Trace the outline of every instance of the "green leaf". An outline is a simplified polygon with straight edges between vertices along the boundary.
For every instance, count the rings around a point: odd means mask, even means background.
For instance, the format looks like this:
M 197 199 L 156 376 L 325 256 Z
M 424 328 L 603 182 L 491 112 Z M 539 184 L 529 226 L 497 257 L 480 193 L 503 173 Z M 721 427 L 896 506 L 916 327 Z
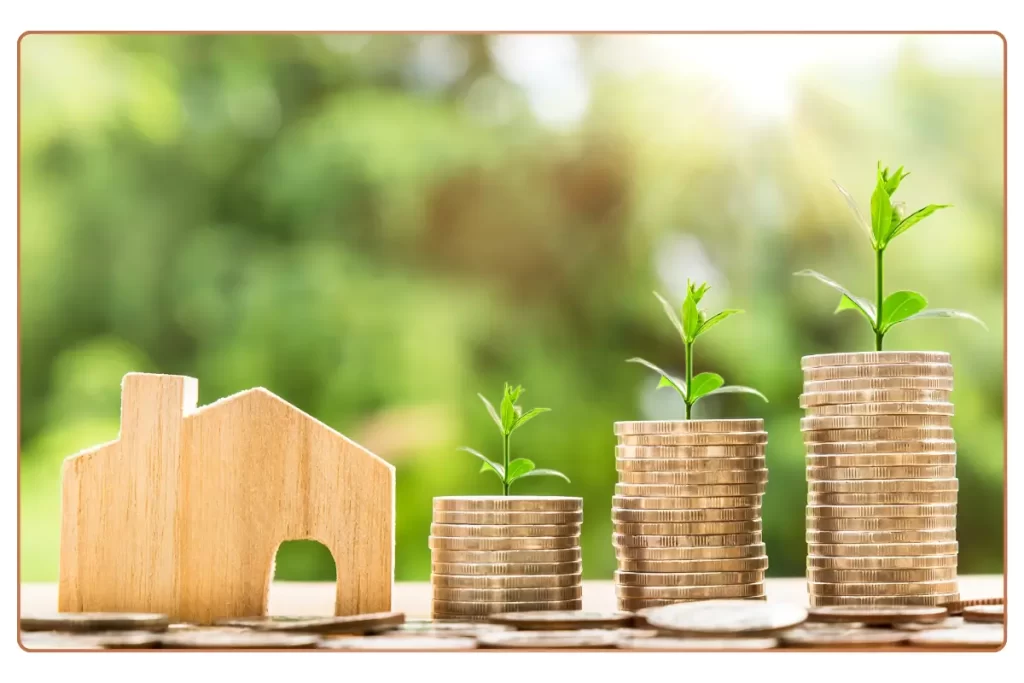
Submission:
M 904 174 L 902 165 L 891 176 L 887 176 L 886 181 L 886 192 L 891 197 L 898 188 L 903 179 L 909 175 L 909 172 Z
M 553 469 L 548 469 L 541 468 L 537 469 L 533 469 L 518 477 L 519 479 L 528 477 L 543 476 L 552 476 L 564 479 L 566 482 L 571 483 L 570 479 L 565 474 Z
M 697 336 L 703 335 L 705 333 L 711 328 L 732 315 L 745 312 L 740 309 L 726 309 L 703 322 L 697 332 Z
M 834 180 L 832 182 L 843 196 L 848 206 L 854 215 L 858 226 L 861 227 L 871 240 L 872 234 L 870 225 L 864 218 L 860 212 L 858 207 L 852 195 Z
M 504 481 L 505 473 L 504 467 L 500 464 L 492 461 L 482 454 L 472 448 L 466 447 L 459 447 L 457 450 L 466 452 L 482 460 L 484 464 L 481 469 L 481 472 L 489 469 L 493 471 Z
M 842 295 L 839 303 L 834 313 L 838 313 L 847 310 L 853 310 L 859 313 L 867 319 L 873 328 L 874 322 L 870 319 L 865 311 L 848 297 L 846 295 Z
M 880 324 L 880 328 L 883 332 L 893 325 L 922 311 L 927 307 L 927 301 L 921 294 L 911 291 L 897 291 L 887 297 L 883 303 L 883 319 Z
M 526 475 L 529 472 L 535 470 L 535 464 L 530 460 L 523 458 L 518 458 L 513 460 L 509 463 L 508 474 L 508 483 L 510 483 L 521 477 Z
M 972 314 L 965 312 L 952 309 L 927 309 L 897 322 L 906 322 L 911 320 L 915 320 L 933 318 L 955 318 L 973 321 L 981 326 L 988 331 L 987 325 L 981 320 Z
M 695 339 L 700 326 L 699 312 L 697 308 L 696 302 L 692 294 L 688 294 L 683 303 L 682 312 L 682 320 L 684 340 L 691 343 Z
M 642 364 L 658 373 L 661 377 L 658 388 L 669 386 L 675 389 L 685 401 L 686 397 L 685 382 L 674 377 L 657 366 L 641 358 L 629 358 L 627 362 Z
M 953 205 L 942 205 L 932 204 L 916 211 L 905 218 L 901 221 L 891 230 L 886 242 L 890 241 L 908 230 L 916 224 L 934 213 L 938 210 L 951 207 Z
M 478 396 L 484 404 L 488 412 L 499 429 L 503 430 L 502 422 L 495 408 L 487 398 L 478 392 Z
M 512 431 L 516 430 L 524 424 L 538 415 L 551 410 L 548 408 L 534 408 L 521 415 L 519 415 L 512 427 Z
M 768 403 L 767 397 L 759 391 L 751 387 L 736 385 L 726 385 L 708 393 L 704 396 L 726 393 L 742 393 L 755 395 Z
M 695 304 L 699 304 L 704 295 L 711 287 L 706 283 L 702 283 L 699 285 L 687 279 L 687 286 L 688 296 L 692 297 Z
M 655 292 L 653 293 L 661 303 L 667 316 L 679 333 L 681 337 L 685 338 L 685 336 L 682 323 L 679 316 L 668 302 L 659 293 Z
M 724 383 L 724 379 L 718 374 L 709 372 L 705 372 L 699 374 L 692 378 L 690 393 L 691 402 L 694 402 L 701 397 L 721 387 Z
M 520 385 L 512 389 L 511 384 L 505 383 L 503 398 L 501 404 L 501 421 L 503 433 L 507 435 L 511 432 L 518 417 L 515 408 L 515 404 L 523 390 Z
M 812 270 L 803 270 L 793 274 L 799 276 L 812 277 L 832 288 L 850 300 L 850 304 L 859 309 L 875 327 L 876 314 L 874 306 L 869 300 L 854 295 L 841 285 L 820 273 Z M 837 310 L 843 310 L 844 305 L 841 299 L 840 306 Z
M 889 235 L 892 217 L 892 209 L 886 181 L 880 168 L 877 174 L 876 187 L 871 197 L 871 208 L 873 243 L 876 249 L 884 248 L 886 241 L 886 236 Z

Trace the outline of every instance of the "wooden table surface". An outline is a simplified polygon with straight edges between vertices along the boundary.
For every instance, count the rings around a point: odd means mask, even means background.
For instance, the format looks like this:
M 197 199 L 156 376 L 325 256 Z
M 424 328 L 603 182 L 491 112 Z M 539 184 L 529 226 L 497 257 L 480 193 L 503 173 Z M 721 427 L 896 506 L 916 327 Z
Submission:
M 271 589 L 269 612 L 276 615 L 329 615 L 333 613 L 334 597 L 334 584 L 330 582 L 275 582 Z M 429 582 L 399 582 L 394 585 L 393 610 L 405 612 L 408 617 L 430 617 L 431 588 Z M 21 586 L 21 614 L 53 612 L 57 610 L 57 584 L 28 583 Z M 991 598 L 1004 597 L 1003 575 L 959 576 L 961 599 Z M 806 586 L 804 577 L 770 578 L 765 581 L 768 601 L 787 602 L 808 605 Z M 594 611 L 616 611 L 613 581 L 583 581 L 583 608 Z

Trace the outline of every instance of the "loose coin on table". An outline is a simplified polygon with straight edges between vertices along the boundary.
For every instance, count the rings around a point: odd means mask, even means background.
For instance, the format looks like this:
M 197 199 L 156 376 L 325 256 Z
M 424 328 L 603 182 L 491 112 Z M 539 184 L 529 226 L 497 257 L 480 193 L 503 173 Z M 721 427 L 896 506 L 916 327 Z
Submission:
M 715 636 L 763 634 L 776 633 L 803 623 L 808 618 L 808 610 L 797 605 L 738 600 L 715 600 L 675 604 L 648 610 L 642 615 L 646 623 L 655 628 L 683 633 Z
M 865 628 L 847 628 L 838 626 L 830 629 L 818 628 L 806 629 L 799 627 L 781 634 L 780 638 L 783 645 L 791 647 L 856 648 L 861 648 L 896 645 L 908 641 L 913 634 L 894 630 L 871 629 Z
M 557 630 L 618 628 L 632 622 L 633 614 L 621 612 L 594 612 L 575 610 L 573 611 L 547 611 L 502 613 L 489 615 L 489 620 L 493 623 L 511 626 L 521 630 Z
M 477 648 L 477 639 L 469 637 L 436 637 L 421 635 L 391 635 L 385 636 L 351 637 L 325 639 L 320 645 L 320 649 L 344 650 L 389 651 L 453 651 L 472 650 Z M 481 633 L 478 637 L 483 637 L 487 633 Z
M 696 638 L 660 637 L 621 637 L 618 643 L 618 649 L 652 650 L 657 651 L 718 651 L 741 650 L 767 650 L 778 646 L 778 640 L 774 638 Z
M 1006 637 L 1004 627 L 998 624 L 967 624 L 960 628 L 947 630 L 943 629 L 931 630 L 913 634 L 908 644 L 915 647 L 946 649 L 998 648 L 1004 644 Z
M 234 628 L 203 628 L 167 634 L 161 640 L 161 647 L 168 649 L 279 649 L 312 648 L 320 643 L 319 636 L 312 634 L 288 633 L 268 631 L 256 631 Z
M 949 602 L 944 605 L 950 614 L 955 615 L 960 615 L 966 607 L 982 605 L 1004 605 L 1004 598 L 988 598 L 961 600 L 959 599 Z
M 1005 619 L 1004 609 L 1004 605 L 976 605 L 963 608 L 963 619 L 967 622 L 996 623 L 1003 623 Z
M 146 631 L 165 631 L 170 623 L 167 615 L 146 613 L 59 612 L 45 614 L 25 615 L 20 618 L 20 627 L 22 631 L 90 632 L 123 630 Z
M 496 648 L 541 649 L 555 648 L 560 649 L 590 649 L 615 647 L 619 638 L 615 631 L 600 629 L 585 629 L 583 630 L 528 630 L 483 634 L 477 637 L 477 641 L 481 647 Z
M 275 616 L 232 618 L 217 621 L 216 626 L 244 628 L 256 631 L 269 631 L 324 634 L 347 634 L 375 632 L 400 625 L 406 620 L 403 612 L 381 612 L 347 616 L 317 616 L 301 617 Z
M 891 625 L 901 623 L 935 623 L 946 619 L 948 614 L 944 607 L 930 606 L 824 606 L 810 608 L 807 619 L 811 622 L 844 623 L 855 622 L 873 625 Z
M 914 632 L 941 629 L 957 629 L 963 627 L 965 623 L 962 617 L 954 616 L 950 616 L 940 621 L 923 623 L 915 622 L 898 623 L 890 625 L 892 628 L 903 631 Z
M 447 637 L 475 637 L 480 634 L 490 632 L 512 630 L 511 626 L 494 623 L 478 622 L 470 622 L 462 620 L 441 620 L 419 619 L 404 622 L 387 635 L 393 635 L 414 636 Z

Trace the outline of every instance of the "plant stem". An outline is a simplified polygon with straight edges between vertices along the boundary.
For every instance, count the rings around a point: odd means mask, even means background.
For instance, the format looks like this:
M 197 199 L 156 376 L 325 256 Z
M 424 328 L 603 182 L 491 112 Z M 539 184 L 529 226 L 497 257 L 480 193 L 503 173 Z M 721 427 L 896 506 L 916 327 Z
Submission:
M 690 341 L 685 344 L 686 361 L 685 374 L 686 395 L 685 406 L 685 417 L 688 421 L 691 417 L 691 413 L 692 403 L 690 399 L 692 387 L 693 369 L 693 348 L 694 342 Z
M 883 347 L 883 341 L 884 333 L 881 329 L 881 325 L 883 318 L 883 304 L 884 300 L 883 285 L 884 263 L 883 265 L 884 247 L 876 251 L 876 310 L 875 333 L 875 351 L 881 351 Z
M 510 484 L 508 481 L 508 473 L 510 458 L 510 434 L 503 434 L 503 464 L 505 474 L 502 481 L 503 489 L 503 495 L 507 496 L 509 493 Z

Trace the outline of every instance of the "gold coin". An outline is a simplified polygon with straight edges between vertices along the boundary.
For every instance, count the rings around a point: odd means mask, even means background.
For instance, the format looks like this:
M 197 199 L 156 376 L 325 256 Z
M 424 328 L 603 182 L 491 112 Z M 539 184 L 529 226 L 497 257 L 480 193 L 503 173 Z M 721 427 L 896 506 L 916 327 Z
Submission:
M 875 467 L 806 467 L 808 481 L 863 480 L 894 480 L 917 479 L 939 479 L 952 478 L 956 476 L 956 469 L 954 465 L 941 465 L 937 466 L 897 466 Z
M 954 491 L 920 492 L 865 493 L 845 493 L 813 492 L 808 494 L 808 504 L 813 505 L 846 505 L 855 506 L 900 505 L 949 504 L 957 503 L 958 493 Z
M 804 356 L 801 360 L 801 369 L 831 366 L 904 364 L 908 363 L 950 364 L 950 355 L 946 352 L 933 352 L 877 351 L 872 352 L 838 353 Z
M 557 610 L 561 611 L 582 609 L 582 599 L 575 599 L 558 601 L 492 602 L 470 602 L 448 601 L 433 599 L 432 604 L 432 618 L 448 618 L 461 619 L 467 616 L 482 616 L 505 612 L 522 611 Z
M 806 528 L 823 531 L 879 531 L 956 529 L 956 516 L 946 516 L 882 518 L 821 518 L 808 516 L 806 520 Z
M 683 497 L 693 497 L 708 498 L 759 495 L 764 493 L 765 483 L 705 485 L 685 485 L 633 484 L 620 482 L 615 485 L 615 494 L 622 496 Z
M 806 454 L 830 455 L 847 454 L 864 454 L 877 453 L 881 454 L 898 453 L 956 453 L 956 442 L 952 440 L 909 440 L 907 441 L 874 441 L 852 442 L 827 442 L 805 443 Z
M 738 458 L 761 457 L 765 455 L 766 444 L 702 446 L 685 446 L 666 444 L 654 443 L 638 445 L 620 444 L 614 449 L 618 460 L 635 459 L 689 459 L 712 458 Z M 648 439 L 659 439 L 663 437 L 642 437 Z
M 501 633 L 483 634 L 476 639 L 482 648 L 516 649 L 597 649 L 614 647 L 618 641 L 618 636 L 612 631 L 600 629 L 582 629 L 559 631 L 552 630 L 544 631 L 513 631 Z
M 702 637 L 685 638 L 666 636 L 648 637 L 642 636 L 626 636 L 619 639 L 617 645 L 617 649 L 630 650 L 659 651 L 671 652 L 686 651 L 738 651 L 769 650 L 777 647 L 779 641 L 774 638 L 723 638 L 719 639 Z
M 760 509 L 755 507 L 715 509 L 655 510 L 635 510 L 612 507 L 612 522 L 637 523 L 649 524 L 653 523 L 664 524 L 668 523 L 723 522 L 760 520 Z
M 447 562 L 432 562 L 431 572 L 437 575 L 486 576 L 484 577 L 503 576 L 578 574 L 582 569 L 582 562 L 578 560 L 563 562 L 537 563 L 520 562 L 490 563 Z
M 512 550 L 537 550 L 566 549 L 580 547 L 580 536 L 538 537 L 504 538 L 482 538 L 429 536 L 428 541 L 428 547 L 432 549 L 445 550 L 505 551 Z
M 457 511 L 435 510 L 433 514 L 433 521 L 440 524 L 464 524 L 483 525 L 487 524 L 506 525 L 530 525 L 534 524 L 547 525 L 581 524 L 583 520 L 583 511 L 549 512 L 499 512 L 471 511 L 465 512 Z
M 633 547 L 656 548 L 728 546 L 747 545 L 761 543 L 761 533 L 756 531 L 751 533 L 743 533 L 716 535 L 671 536 L 665 535 L 656 536 L 648 535 L 644 536 L 613 533 L 613 545 L 617 547 Z
M 751 520 L 702 522 L 679 522 L 647 523 L 613 522 L 613 530 L 617 533 L 625 535 L 670 535 L 717 534 L 727 534 L 757 532 L 762 531 L 761 519 Z
M 811 595 L 828 596 L 896 596 L 919 595 L 944 595 L 958 591 L 957 580 L 947 581 L 929 581 L 882 583 L 877 582 L 861 583 L 831 583 L 808 581 L 808 590 Z
M 573 562 L 581 560 L 581 550 L 578 546 L 574 548 L 547 550 L 516 550 L 496 551 L 448 550 L 434 549 L 431 554 L 432 562 L 439 563 L 458 563 L 481 564 L 510 563 L 548 563 Z
M 573 497 L 547 496 L 446 496 L 433 498 L 433 510 L 438 511 L 529 511 L 533 512 L 544 511 L 550 512 L 583 511 L 583 498 Z
M 615 581 L 618 585 L 627 586 L 712 586 L 742 584 L 753 584 L 764 580 L 764 571 L 721 571 L 697 573 L 641 573 L 622 571 L 616 571 L 614 575 Z
M 953 365 L 944 363 L 907 363 L 899 364 L 855 365 L 825 366 L 803 369 L 803 376 L 805 381 L 816 381 L 836 379 L 872 378 L 893 377 L 953 377 Z
M 819 625 L 815 628 L 798 627 L 780 635 L 781 643 L 787 647 L 817 648 L 816 647 L 833 649 L 844 648 L 863 648 L 871 646 L 878 648 L 891 647 L 909 640 L 911 634 L 904 632 L 871 628 L 851 627 L 830 624 L 826 629 Z
M 954 541 L 937 541 L 935 542 L 902 542 L 862 543 L 858 544 L 845 542 L 835 543 L 808 543 L 810 555 L 834 557 L 873 557 L 952 555 L 956 555 L 958 551 L 958 543 Z
M 803 408 L 822 405 L 891 402 L 949 402 L 951 397 L 951 390 L 929 389 L 866 389 L 858 390 L 812 393 L 804 393 L 799 395 L 799 405 Z
M 484 525 L 462 524 L 443 524 L 433 523 L 429 532 L 436 537 L 461 537 L 484 538 L 484 537 L 506 539 L 545 536 L 579 536 L 581 532 L 581 525 L 577 524 L 569 525 Z
M 715 434 L 708 433 L 686 434 L 630 435 L 623 435 L 618 438 L 619 445 L 645 446 L 713 446 L 766 444 L 768 439 L 767 432 L 761 431 L 739 432 Z
M 743 484 L 762 483 L 767 481 L 768 469 L 754 469 L 752 470 L 684 471 L 670 472 L 641 472 L 627 471 L 619 472 L 620 482 L 635 484 L 668 484 L 691 485 Z
M 945 568 L 937 568 L 905 570 L 846 570 L 808 569 L 808 580 L 815 582 L 845 583 L 854 582 L 874 582 L 885 583 L 954 580 L 958 577 L 956 567 Z
M 410 651 L 423 652 L 446 651 L 444 652 L 475 650 L 477 646 L 477 641 L 474 637 L 446 636 L 429 636 L 418 634 L 414 635 L 379 635 L 359 637 L 331 638 L 320 643 L 319 648 L 329 650 L 364 651 Z
M 706 598 L 677 599 L 633 598 L 617 598 L 618 609 L 622 611 L 633 612 L 639 614 L 647 610 L 672 605 L 685 604 L 699 602 L 708 602 Z M 753 602 L 762 602 L 766 600 L 766 596 L 761 595 L 744 598 L 735 598 L 739 600 L 745 600 Z M 716 598 L 716 602 L 721 601 Z
M 971 648 L 986 649 L 990 648 L 994 649 L 1002 647 L 1006 641 L 1006 634 L 1004 626 L 989 624 L 966 624 L 962 628 L 951 630 L 932 630 L 914 634 L 908 643 L 911 647 L 934 648 L 945 650 Z
M 522 631 L 548 631 L 606 629 L 615 629 L 630 624 L 633 620 L 632 615 L 616 612 L 564 611 L 559 612 L 547 611 L 537 612 L 517 612 L 493 615 L 489 620 L 495 624 L 506 625 Z
M 957 629 L 964 626 L 963 618 L 951 616 L 945 618 L 941 621 L 930 623 L 917 623 L 913 622 L 893 624 L 891 627 L 897 630 L 908 632 L 921 632 L 930 630 L 945 629 Z
M 984 605 L 1004 605 L 1004 598 L 986 598 L 963 600 L 958 599 L 955 601 L 944 603 L 943 605 L 951 615 L 960 615 L 966 607 Z
M 169 623 L 168 615 L 153 613 L 82 612 L 56 612 L 54 613 L 40 613 L 21 616 L 19 621 L 21 630 L 26 632 L 47 631 L 57 631 L 65 633 L 72 633 L 126 631 L 144 631 L 161 632 L 167 630 Z
M 928 414 L 914 414 L 892 415 L 879 414 L 874 415 L 826 416 L 805 417 L 800 420 L 801 431 L 824 430 L 869 429 L 892 428 L 925 428 L 952 427 L 952 416 Z
M 805 381 L 803 385 L 804 394 L 809 394 L 842 391 L 875 390 L 908 389 L 953 390 L 953 377 L 866 377 L 847 379 L 831 379 L 815 381 Z
M 575 585 L 556 587 L 528 588 L 452 588 L 433 585 L 433 600 L 438 601 L 463 602 L 513 602 L 558 601 L 582 599 L 582 587 L 579 583 Z
M 1005 623 L 1005 609 L 1003 604 L 998 605 L 977 605 L 964 607 L 962 611 L 963 618 L 966 622 L 975 623 Z
M 884 544 L 888 543 L 949 542 L 956 541 L 956 529 L 920 530 L 870 531 L 817 531 L 809 528 L 806 533 L 806 539 L 808 543 L 821 544 L 830 544 L 834 543 L 847 544 Z
M 946 619 L 946 613 L 941 607 L 931 606 L 881 606 L 834 605 L 815 607 L 809 610 L 809 622 L 818 623 L 844 623 L 853 622 L 876 626 L 894 625 L 905 623 L 935 623 Z
M 620 598 L 643 598 L 676 600 L 683 599 L 698 599 L 705 600 L 710 599 L 752 597 L 765 595 L 763 582 L 748 584 L 718 585 L 700 586 L 635 586 L 615 585 L 616 596 Z
M 745 508 L 752 508 L 759 509 L 761 502 L 761 494 L 753 495 L 714 497 L 678 497 L 630 496 L 617 495 L 613 496 L 613 506 L 626 510 L 651 511 L 655 510 L 664 511 Z
M 768 556 L 763 556 L 747 558 L 696 560 L 638 560 L 622 559 L 618 561 L 619 570 L 623 572 L 684 574 L 708 572 L 742 572 L 765 571 L 768 566 Z
M 887 427 L 879 428 L 803 430 L 804 443 L 835 442 L 884 441 L 933 440 L 952 440 L 954 436 L 953 429 L 949 427 Z
M 807 511 L 809 516 L 821 518 L 882 518 L 943 516 L 956 515 L 956 504 L 940 504 L 938 505 L 891 505 L 861 506 L 827 505 L 808 506 Z
M 736 559 L 758 557 L 765 555 L 765 544 L 760 542 L 746 545 L 699 547 L 615 547 L 616 558 L 620 560 L 652 560 L 665 561 L 724 559 Z
M 877 480 L 873 481 L 816 481 L 808 482 L 808 488 L 810 492 L 844 493 L 893 493 L 958 491 L 958 480 L 954 478 L 938 479 Z
M 764 419 L 725 419 L 723 420 L 684 420 L 662 421 L 627 421 L 614 423 L 614 434 L 619 435 L 681 434 L 713 433 L 711 434 L 732 433 L 757 432 L 764 430 Z
M 956 554 L 941 555 L 878 557 L 844 557 L 808 556 L 807 561 L 807 568 L 837 570 L 901 570 L 939 568 L 956 568 L 958 558 Z
M 947 401 L 925 401 L 899 402 L 890 402 L 835 404 L 827 404 L 805 407 L 805 412 L 809 419 L 817 417 L 841 417 L 887 415 L 937 415 L 950 416 L 954 415 L 954 405 Z
M 390 630 L 405 622 L 405 615 L 401 612 L 381 612 L 377 613 L 343 616 L 326 616 L 304 617 L 274 616 L 240 617 L 220 619 L 215 622 L 215 626 L 241 628 L 253 631 L 267 631 L 313 633 L 325 635 L 354 634 L 376 633 L 382 630 Z
M 703 471 L 736 471 L 761 469 L 765 467 L 765 460 L 763 456 L 743 458 L 665 458 L 661 459 L 651 458 L 616 458 L 616 469 L 621 472 L 660 472 Z
M 899 453 L 896 454 L 828 455 L 810 455 L 806 456 L 807 465 L 813 467 L 864 467 L 918 466 L 939 465 L 956 465 L 956 453 L 925 453 L 921 454 Z
M 466 576 L 462 575 L 457 576 L 438 574 L 431 574 L 431 584 L 436 587 L 455 588 L 488 588 L 497 589 L 520 588 L 549 588 L 575 586 L 580 585 L 581 579 L 581 573 L 573 574 L 531 575 Z
M 884 596 L 830 596 L 814 594 L 809 594 L 809 603 L 811 607 L 836 606 L 856 606 L 860 607 L 869 606 L 875 607 L 898 606 L 939 606 L 948 601 L 958 598 L 958 592 L 942 595 L 906 595 Z

